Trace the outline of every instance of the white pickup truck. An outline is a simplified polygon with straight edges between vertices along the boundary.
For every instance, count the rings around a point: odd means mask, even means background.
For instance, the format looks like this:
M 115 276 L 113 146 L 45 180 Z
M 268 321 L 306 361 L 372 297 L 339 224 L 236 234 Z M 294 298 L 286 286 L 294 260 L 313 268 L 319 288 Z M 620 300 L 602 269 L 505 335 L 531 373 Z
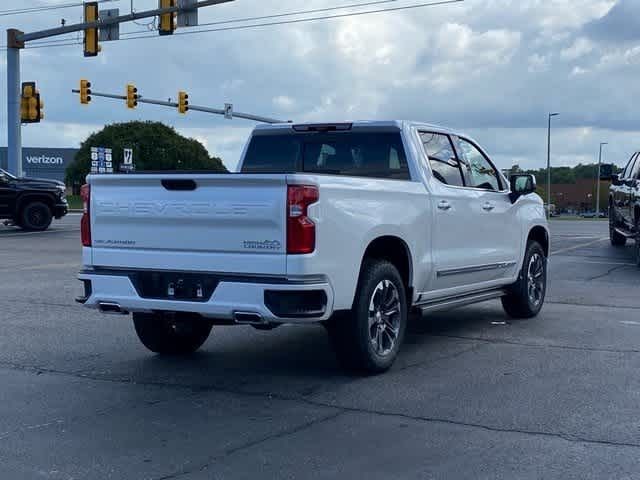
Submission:
M 545 301 L 549 234 L 542 200 L 535 193 L 535 177 L 519 174 L 508 182 L 475 141 L 440 126 L 402 121 L 257 126 L 253 132 L 235 174 L 174 172 L 121 175 L 92 175 L 83 189 L 85 212 L 82 219 L 83 269 L 78 277 L 84 284 L 84 295 L 77 301 L 106 313 L 133 314 L 134 327 L 143 344 L 153 352 L 171 354 L 195 352 L 209 336 L 213 325 L 249 324 L 265 330 L 287 323 L 323 323 L 342 365 L 368 373 L 389 369 L 401 346 L 409 313 L 451 308 L 499 298 L 509 316 L 525 318 L 537 315 Z

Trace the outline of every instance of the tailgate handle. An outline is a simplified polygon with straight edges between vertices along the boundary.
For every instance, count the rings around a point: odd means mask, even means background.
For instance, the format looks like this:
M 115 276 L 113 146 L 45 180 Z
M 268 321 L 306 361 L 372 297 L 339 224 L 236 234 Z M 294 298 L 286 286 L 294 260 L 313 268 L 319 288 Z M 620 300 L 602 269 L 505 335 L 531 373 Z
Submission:
M 196 190 L 197 186 L 196 181 L 188 179 L 184 180 L 180 179 L 166 179 L 161 181 L 162 184 L 165 189 L 171 191 L 192 191 Z

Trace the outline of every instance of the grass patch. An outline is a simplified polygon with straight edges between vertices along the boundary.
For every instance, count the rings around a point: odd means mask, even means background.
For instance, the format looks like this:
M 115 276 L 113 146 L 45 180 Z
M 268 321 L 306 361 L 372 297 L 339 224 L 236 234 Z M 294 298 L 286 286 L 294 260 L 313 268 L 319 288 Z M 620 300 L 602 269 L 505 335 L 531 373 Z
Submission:
M 68 194 L 67 199 L 69 205 L 69 209 L 76 210 L 81 210 L 83 207 L 83 203 L 81 197 L 78 195 L 69 195 Z

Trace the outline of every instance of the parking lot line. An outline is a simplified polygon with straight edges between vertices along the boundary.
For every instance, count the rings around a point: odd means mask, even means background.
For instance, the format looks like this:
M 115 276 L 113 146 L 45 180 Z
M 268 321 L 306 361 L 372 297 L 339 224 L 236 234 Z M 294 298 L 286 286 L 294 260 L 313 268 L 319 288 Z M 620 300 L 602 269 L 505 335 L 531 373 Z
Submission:
M 19 237 L 33 235 L 41 235 L 55 233 L 76 232 L 80 232 L 80 229 L 63 229 L 59 230 L 55 229 L 54 230 L 50 230 L 38 232 L 21 232 L 4 234 L 0 234 L 0 238 L 13 237 Z
M 608 235 L 607 237 L 603 237 L 593 241 L 577 245 L 552 252 L 551 256 L 563 253 L 564 253 L 593 245 L 606 240 L 610 240 L 609 239 Z

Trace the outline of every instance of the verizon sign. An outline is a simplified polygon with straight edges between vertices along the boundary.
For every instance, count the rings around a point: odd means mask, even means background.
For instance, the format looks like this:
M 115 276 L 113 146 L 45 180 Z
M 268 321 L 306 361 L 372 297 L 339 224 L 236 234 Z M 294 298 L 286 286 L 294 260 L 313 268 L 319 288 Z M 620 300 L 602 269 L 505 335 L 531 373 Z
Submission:
M 26 163 L 30 165 L 60 165 L 60 166 L 64 165 L 64 160 L 62 157 L 58 157 L 41 155 L 39 156 L 25 156 Z

